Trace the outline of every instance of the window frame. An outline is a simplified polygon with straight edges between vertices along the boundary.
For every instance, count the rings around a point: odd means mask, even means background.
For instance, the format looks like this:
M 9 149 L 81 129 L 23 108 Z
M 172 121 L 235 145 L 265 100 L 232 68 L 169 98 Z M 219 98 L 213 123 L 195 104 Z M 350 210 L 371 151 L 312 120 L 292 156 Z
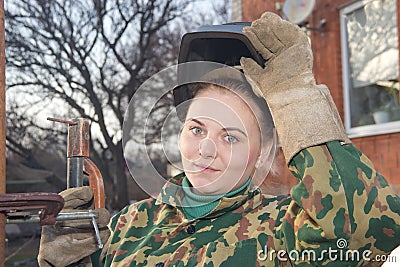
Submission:
M 342 74 L 343 90 L 344 112 L 344 123 L 346 131 L 349 137 L 353 138 L 385 134 L 400 132 L 400 121 L 394 121 L 385 123 L 351 127 L 351 113 L 350 92 L 351 88 L 350 84 L 351 80 L 350 73 L 350 64 L 348 56 L 349 51 L 348 51 L 346 15 L 362 7 L 371 2 L 377 0 L 358 0 L 360 1 L 353 2 L 346 6 L 340 9 L 340 25 L 341 47 Z M 399 39 L 399 27 L 397 24 L 397 29 L 398 37 Z M 397 7 L 397 14 L 398 12 L 398 5 Z

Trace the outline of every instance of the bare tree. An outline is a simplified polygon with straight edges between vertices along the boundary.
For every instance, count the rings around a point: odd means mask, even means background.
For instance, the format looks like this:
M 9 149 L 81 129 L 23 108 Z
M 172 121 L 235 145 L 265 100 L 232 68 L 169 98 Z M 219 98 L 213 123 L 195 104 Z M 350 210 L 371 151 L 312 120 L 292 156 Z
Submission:
M 209 14 L 209 10 L 200 10 L 193 6 L 194 1 L 172 0 L 16 0 L 5 2 L 7 58 L 7 94 L 13 96 L 9 102 L 7 120 L 8 127 L 7 146 L 9 150 L 42 168 L 50 168 L 35 157 L 39 152 L 51 147 L 53 153 L 65 150 L 66 126 L 44 123 L 43 114 L 50 114 L 55 117 L 68 118 L 80 117 L 87 118 L 92 122 L 91 147 L 91 156 L 103 174 L 106 186 L 107 201 L 112 208 L 118 209 L 128 202 L 126 181 L 128 177 L 123 156 L 121 134 L 124 113 L 131 98 L 142 83 L 152 75 L 167 66 L 176 63 L 180 40 L 183 33 L 199 25 L 224 22 L 227 18 L 226 0 L 222 1 L 219 5 L 213 4 L 217 17 Z M 149 146 L 160 141 L 159 130 L 162 125 L 154 121 L 145 141 Z M 166 96 L 157 107 L 159 114 L 168 114 L 172 101 L 171 96 Z M 128 189 L 137 192 L 137 200 L 146 197 L 138 187 Z M 130 123 L 136 123 L 132 115 Z M 161 121 L 163 116 L 155 116 Z
M 123 122 L 123 115 L 130 99 L 139 85 L 154 73 L 175 61 L 179 43 L 180 33 L 171 23 L 184 15 L 187 2 L 166 0 L 133 1 L 125 0 L 112 1 L 102 0 L 56 0 L 52 1 L 34 0 L 17 0 L 6 3 L 7 83 L 8 93 L 23 94 L 33 99 L 17 99 L 14 111 L 21 113 L 21 103 L 40 102 L 47 100 L 62 102 L 69 109 L 68 113 L 61 109 L 54 110 L 54 116 L 68 116 L 88 118 L 99 129 L 99 133 L 91 136 L 92 155 L 94 160 L 106 179 L 106 185 L 113 194 L 107 194 L 116 197 L 110 202 L 116 208 L 127 203 L 126 179 L 120 134 Z M 29 147 L 22 143 L 18 132 L 29 133 L 28 127 L 36 129 L 36 136 L 29 136 L 32 140 L 36 138 L 38 142 L 61 142 L 55 138 L 46 138 L 55 135 L 55 125 L 40 125 L 35 117 L 20 117 L 13 119 L 10 108 L 8 124 L 15 130 L 7 139 L 8 148 L 27 156 L 36 146 Z

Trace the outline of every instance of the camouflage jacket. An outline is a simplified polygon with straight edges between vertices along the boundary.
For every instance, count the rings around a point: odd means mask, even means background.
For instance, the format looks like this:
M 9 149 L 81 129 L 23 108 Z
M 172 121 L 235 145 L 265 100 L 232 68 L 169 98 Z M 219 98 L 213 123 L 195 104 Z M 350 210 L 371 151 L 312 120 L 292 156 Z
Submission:
M 166 185 L 163 189 L 158 200 L 147 199 L 126 207 L 110 221 L 112 234 L 103 252 L 103 265 L 108 266 L 286 266 L 363 266 L 368 263 L 376 267 L 382 263 L 372 261 L 376 256 L 387 254 L 400 243 L 400 199 L 391 190 L 384 178 L 374 170 L 372 163 L 352 145 L 343 146 L 337 141 L 303 150 L 293 158 L 289 165 L 291 172 L 299 179 L 299 183 L 292 189 L 290 196 L 268 196 L 256 191 L 245 190 L 243 193 L 230 198 L 223 197 L 216 208 L 202 218 L 191 220 L 186 219 L 181 209 L 175 205 L 180 201 L 181 193 Z M 180 184 L 183 176 L 177 176 L 169 182 Z

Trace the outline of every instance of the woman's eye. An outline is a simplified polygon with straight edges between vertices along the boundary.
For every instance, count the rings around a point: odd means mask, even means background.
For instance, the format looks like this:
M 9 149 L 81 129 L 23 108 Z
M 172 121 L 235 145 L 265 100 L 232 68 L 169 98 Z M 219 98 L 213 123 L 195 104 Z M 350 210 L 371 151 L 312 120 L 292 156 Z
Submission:
M 201 128 L 197 127 L 191 127 L 190 130 L 194 135 L 198 135 L 203 133 L 203 130 Z
M 235 136 L 230 135 L 227 135 L 223 138 L 229 143 L 235 143 L 239 141 Z

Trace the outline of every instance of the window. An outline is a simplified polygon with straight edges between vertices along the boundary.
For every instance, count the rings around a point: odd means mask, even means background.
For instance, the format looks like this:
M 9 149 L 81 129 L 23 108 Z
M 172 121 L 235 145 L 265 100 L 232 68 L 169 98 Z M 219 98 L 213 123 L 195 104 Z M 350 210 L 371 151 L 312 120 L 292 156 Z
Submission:
M 396 0 L 365 0 L 356 2 L 342 9 L 340 13 L 342 44 L 342 57 L 345 110 L 345 126 L 350 137 L 356 137 L 400 131 L 400 104 L 398 75 L 399 67 L 399 61 Z

